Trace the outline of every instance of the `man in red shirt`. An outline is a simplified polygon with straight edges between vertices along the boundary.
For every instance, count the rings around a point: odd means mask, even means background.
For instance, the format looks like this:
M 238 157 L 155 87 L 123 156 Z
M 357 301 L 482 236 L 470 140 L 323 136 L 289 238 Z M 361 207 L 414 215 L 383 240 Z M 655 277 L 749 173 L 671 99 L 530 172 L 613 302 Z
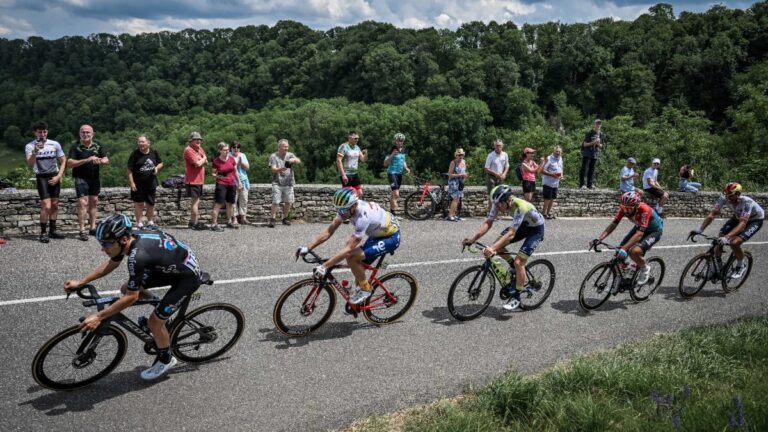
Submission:
M 185 163 L 185 183 L 187 196 L 191 198 L 190 218 L 189 227 L 196 230 L 208 229 L 204 224 L 198 221 L 198 209 L 200 198 L 203 192 L 203 187 L 205 175 L 205 166 L 208 162 L 207 156 L 201 146 L 203 139 L 199 132 L 192 132 L 189 137 L 188 144 L 184 151 L 183 155 Z

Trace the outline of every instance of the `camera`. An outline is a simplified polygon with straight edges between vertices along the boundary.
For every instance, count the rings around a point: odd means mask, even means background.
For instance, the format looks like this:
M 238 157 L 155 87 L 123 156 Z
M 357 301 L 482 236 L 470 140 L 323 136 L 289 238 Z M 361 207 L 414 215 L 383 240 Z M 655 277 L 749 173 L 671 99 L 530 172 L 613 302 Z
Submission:
M 290 161 L 288 160 L 287 159 L 284 163 L 285 168 L 290 169 L 292 165 Z

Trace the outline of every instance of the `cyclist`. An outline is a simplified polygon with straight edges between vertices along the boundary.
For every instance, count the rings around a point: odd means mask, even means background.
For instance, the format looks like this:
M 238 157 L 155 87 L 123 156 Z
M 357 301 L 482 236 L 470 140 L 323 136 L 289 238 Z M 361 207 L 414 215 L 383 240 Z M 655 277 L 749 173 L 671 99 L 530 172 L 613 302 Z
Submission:
M 511 253 L 505 249 L 506 245 L 524 240 L 520 249 L 514 260 L 514 265 L 516 277 L 514 291 L 504 286 L 511 294 L 502 306 L 505 310 L 514 310 L 520 305 L 520 292 L 524 289 L 526 275 L 525 266 L 527 261 L 544 238 L 544 218 L 531 203 L 513 196 L 512 189 L 507 185 L 503 184 L 495 187 L 490 191 L 491 210 L 475 235 L 462 241 L 463 245 L 471 245 L 487 233 L 492 226 L 500 212 L 512 214 L 512 223 L 502 231 L 500 237 L 482 252 L 487 259 L 497 253 L 508 261 Z
M 356 279 L 356 287 L 348 302 L 352 304 L 359 304 L 370 297 L 372 288 L 366 278 L 363 263 L 370 264 L 378 257 L 387 253 L 392 254 L 400 245 L 400 231 L 396 218 L 375 203 L 358 199 L 354 189 L 350 188 L 341 188 L 334 193 L 333 200 L 337 215 L 329 225 L 308 246 L 299 248 L 296 253 L 302 256 L 328 240 L 345 220 L 349 220 L 356 230 L 343 248 L 327 261 L 313 270 L 313 275 L 319 279 L 325 276 L 327 270 L 345 259 Z M 367 241 L 360 246 L 364 235 L 368 235 Z
M 99 266 L 92 272 L 80 280 L 66 280 L 65 291 L 75 290 L 90 282 L 103 277 L 115 270 L 126 256 L 129 279 L 120 289 L 124 296 L 103 310 L 89 316 L 80 324 L 81 331 L 92 331 L 99 327 L 102 321 L 132 305 L 140 298 L 150 299 L 155 297 L 145 290 L 149 288 L 170 285 L 171 287 L 160 301 L 151 315 L 148 324 L 159 350 L 157 358 L 151 367 L 140 374 L 143 380 L 155 380 L 169 371 L 178 361 L 171 355 L 169 334 L 164 323 L 180 306 L 184 300 L 200 287 L 200 271 L 196 257 L 189 247 L 168 234 L 157 230 L 149 232 L 132 232 L 132 224 L 129 218 L 120 214 L 114 214 L 100 221 L 96 229 L 96 237 L 109 259 Z
M 716 257 L 718 264 L 722 264 L 721 258 L 722 254 L 722 245 L 730 244 L 737 261 L 731 278 L 742 278 L 747 266 L 743 263 L 744 255 L 741 245 L 752 237 L 761 229 L 765 215 L 763 208 L 750 197 L 741 195 L 742 187 L 739 183 L 731 182 L 725 185 L 723 194 L 718 198 L 709 214 L 702 223 L 699 229 L 693 230 L 691 234 L 701 234 L 720 212 L 723 206 L 727 205 L 733 212 L 732 216 L 721 228 L 719 234 L 719 244 L 715 250 Z M 714 268 L 709 271 L 714 272 Z
M 618 212 L 609 226 L 591 243 L 594 245 L 608 237 L 614 230 L 625 216 L 632 221 L 635 225 L 624 238 L 620 245 L 619 258 L 625 262 L 628 256 L 636 263 L 639 273 L 637 284 L 642 285 L 648 282 L 650 274 L 650 267 L 646 265 L 644 256 L 651 247 L 660 240 L 663 232 L 663 221 L 657 212 L 646 203 L 642 202 L 639 194 L 633 190 L 622 194 L 619 200 L 620 204 Z

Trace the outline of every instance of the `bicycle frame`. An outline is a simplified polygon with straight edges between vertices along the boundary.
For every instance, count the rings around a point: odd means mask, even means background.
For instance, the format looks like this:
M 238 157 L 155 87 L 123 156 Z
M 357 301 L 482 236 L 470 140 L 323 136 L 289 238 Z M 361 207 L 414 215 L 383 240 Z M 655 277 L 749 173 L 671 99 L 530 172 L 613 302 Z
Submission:
M 491 258 L 484 258 L 483 271 L 478 276 L 482 278 L 478 286 L 482 286 L 483 281 L 489 272 L 495 280 L 499 282 L 500 290 L 500 294 L 503 294 L 503 290 L 504 288 L 503 283 L 491 268 Z M 517 252 L 510 252 L 508 253 L 504 252 L 502 253 L 497 253 L 493 256 L 497 255 L 509 263 L 511 272 L 511 280 L 514 282 L 516 275 L 516 270 L 512 262 L 517 255 Z M 526 268 L 526 283 L 529 282 L 533 279 Z M 481 250 L 486 248 L 487 246 L 479 242 L 475 242 L 474 245 L 477 245 Z M 526 293 L 531 291 L 527 283 L 522 291 L 519 292 Z M 476 281 L 477 280 L 472 280 L 473 287 Z M 503 258 L 506 256 L 510 258 Z M 466 249 L 468 246 L 464 246 Z M 469 252 L 472 252 L 471 248 Z
M 696 244 L 695 236 L 700 236 L 711 242 L 710 247 L 706 253 L 708 266 L 712 266 L 713 268 L 717 268 L 715 250 L 719 243 L 717 237 L 710 237 L 703 234 L 697 234 L 693 235 L 689 235 L 688 239 Z M 730 268 L 735 257 L 735 256 L 732 250 L 727 261 L 720 264 L 718 271 L 712 276 L 718 280 L 725 278 L 726 274 L 726 270 Z M 730 245 L 723 245 L 723 247 L 728 246 L 730 247 Z

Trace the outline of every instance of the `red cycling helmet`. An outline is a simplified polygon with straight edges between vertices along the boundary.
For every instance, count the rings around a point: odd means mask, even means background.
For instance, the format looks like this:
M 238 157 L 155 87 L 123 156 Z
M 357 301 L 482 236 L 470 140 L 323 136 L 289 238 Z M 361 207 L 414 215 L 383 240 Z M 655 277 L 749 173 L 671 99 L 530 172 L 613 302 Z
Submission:
M 738 183 L 734 182 L 731 182 L 727 183 L 724 189 L 724 194 L 726 195 L 730 195 L 738 193 L 741 193 L 742 189 L 742 186 Z
M 626 192 L 620 196 L 620 204 L 624 206 L 631 207 L 637 206 L 641 201 L 640 197 L 635 191 Z

